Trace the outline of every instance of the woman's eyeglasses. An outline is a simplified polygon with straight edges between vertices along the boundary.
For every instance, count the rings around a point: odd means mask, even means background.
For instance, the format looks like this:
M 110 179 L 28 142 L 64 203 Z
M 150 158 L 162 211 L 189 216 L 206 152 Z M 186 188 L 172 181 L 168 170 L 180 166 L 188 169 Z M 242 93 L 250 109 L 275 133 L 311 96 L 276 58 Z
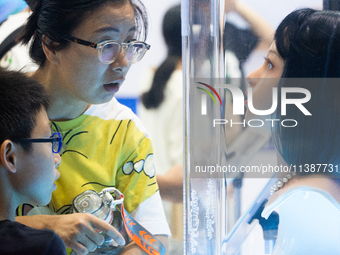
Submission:
M 62 38 L 69 41 L 82 45 L 88 46 L 94 48 L 98 50 L 98 57 L 100 61 L 104 64 L 109 64 L 113 63 L 124 47 L 127 60 L 131 63 L 136 63 L 142 59 L 145 54 L 147 50 L 149 50 L 151 46 L 147 43 L 135 40 L 127 43 L 119 43 L 113 40 L 109 40 L 99 43 L 95 43 L 87 41 L 68 35 L 64 35 Z
M 59 153 L 61 149 L 62 145 L 62 137 L 60 133 L 59 132 L 55 132 L 50 138 L 30 138 L 14 139 L 13 142 L 24 143 L 44 143 L 51 142 L 52 144 L 52 152 L 55 153 Z

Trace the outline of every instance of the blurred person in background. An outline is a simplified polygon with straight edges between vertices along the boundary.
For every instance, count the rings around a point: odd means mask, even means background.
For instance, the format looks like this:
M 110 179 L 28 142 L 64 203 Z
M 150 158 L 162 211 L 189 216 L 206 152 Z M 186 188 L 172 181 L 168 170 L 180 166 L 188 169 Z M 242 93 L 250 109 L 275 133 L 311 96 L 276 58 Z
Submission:
M 172 233 L 172 237 L 170 240 L 170 254 L 183 254 L 183 246 L 181 243 L 183 240 L 183 207 L 181 203 L 183 195 L 183 118 L 183 113 L 182 58 L 181 19 L 181 9 L 180 5 L 176 5 L 168 10 L 163 18 L 162 29 L 164 39 L 167 46 L 167 57 L 157 69 L 148 68 L 142 79 L 141 90 L 143 94 L 141 97 L 141 102 L 138 106 L 138 114 L 146 127 L 150 133 L 154 148 L 155 165 L 157 170 L 157 178 L 167 217 Z M 165 200 L 176 203 L 164 202 Z

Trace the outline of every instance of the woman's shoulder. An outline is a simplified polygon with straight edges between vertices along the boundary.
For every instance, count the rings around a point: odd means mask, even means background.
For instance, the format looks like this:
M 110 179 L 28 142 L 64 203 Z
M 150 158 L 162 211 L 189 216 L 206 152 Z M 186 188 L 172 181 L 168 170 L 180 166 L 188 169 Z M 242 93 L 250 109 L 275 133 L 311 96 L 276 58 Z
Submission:
M 132 119 L 136 118 L 136 116 L 132 111 L 131 109 L 126 106 L 119 103 L 115 97 L 112 100 L 106 103 L 102 104 L 91 105 L 86 111 L 84 114 L 101 118 L 105 120 L 115 119 L 116 120 L 128 119 Z
M 113 98 L 112 100 L 106 103 L 97 105 L 91 105 L 91 106 L 85 113 L 85 114 L 97 117 L 103 120 L 110 121 L 123 121 L 125 120 L 129 122 L 134 122 L 136 127 L 142 132 L 146 133 L 147 135 L 147 132 L 144 126 L 139 118 L 130 108 L 118 102 L 116 98 Z
M 270 198 L 267 204 L 268 205 L 275 202 L 280 196 L 289 191 L 300 187 L 309 187 L 319 189 L 324 191 L 328 193 L 339 203 L 340 203 L 340 187 L 338 183 L 332 178 L 330 178 L 321 174 L 315 174 L 312 176 L 298 177 L 294 178 L 290 181 L 284 187 L 273 194 Z

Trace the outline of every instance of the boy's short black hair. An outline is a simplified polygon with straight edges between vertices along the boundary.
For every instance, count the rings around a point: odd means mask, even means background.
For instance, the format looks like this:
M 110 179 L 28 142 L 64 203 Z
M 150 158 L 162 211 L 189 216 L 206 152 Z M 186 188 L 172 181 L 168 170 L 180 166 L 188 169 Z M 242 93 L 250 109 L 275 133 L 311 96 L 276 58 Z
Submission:
M 7 139 L 12 140 L 22 138 L 30 138 L 33 130 L 36 124 L 36 115 L 43 109 L 47 110 L 51 103 L 48 95 L 43 86 L 33 79 L 20 72 L 10 71 L 0 68 L 0 145 Z M 31 144 L 27 143 L 23 143 L 22 146 L 27 152 L 31 150 Z

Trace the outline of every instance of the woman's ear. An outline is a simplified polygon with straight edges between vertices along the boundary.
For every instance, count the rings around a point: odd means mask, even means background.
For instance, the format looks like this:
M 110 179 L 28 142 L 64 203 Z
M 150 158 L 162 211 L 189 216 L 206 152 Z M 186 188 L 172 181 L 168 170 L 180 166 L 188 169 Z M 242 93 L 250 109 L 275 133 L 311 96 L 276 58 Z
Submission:
M 46 57 L 51 63 L 58 64 L 59 62 L 55 49 L 54 44 L 56 44 L 56 42 L 55 42 L 51 39 L 45 35 L 42 35 L 42 47 Z
M 17 149 L 18 145 L 17 147 L 13 142 L 9 140 L 6 140 L 1 144 L 0 149 L 0 162 L 2 166 L 12 173 L 14 173 L 17 171 L 16 166 L 18 153 Z

